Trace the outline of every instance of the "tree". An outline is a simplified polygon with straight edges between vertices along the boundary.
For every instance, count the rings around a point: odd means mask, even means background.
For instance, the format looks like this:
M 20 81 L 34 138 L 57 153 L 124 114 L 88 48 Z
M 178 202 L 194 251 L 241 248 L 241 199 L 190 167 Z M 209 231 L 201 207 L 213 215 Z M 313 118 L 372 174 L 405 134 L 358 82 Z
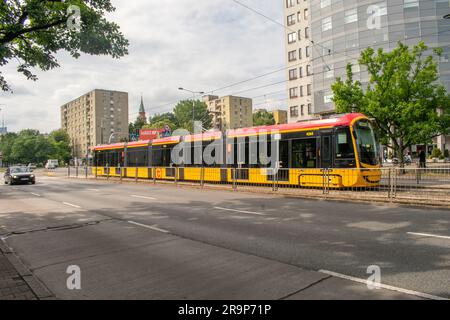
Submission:
M 0 66 L 8 64 L 10 60 L 17 60 L 19 64 L 17 70 L 31 80 L 37 80 L 36 76 L 31 72 L 31 68 L 37 68 L 46 71 L 60 66 L 54 54 L 61 50 L 69 52 L 72 57 L 77 58 L 83 53 L 94 55 L 109 55 L 115 58 L 119 58 L 127 54 L 128 41 L 119 30 L 118 25 L 105 19 L 105 15 L 115 10 L 110 0 L 68 0 L 64 1 L 48 0 L 7 0 L 0 2 Z M 7 91 L 11 88 L 0 72 L 0 86 L 3 91 Z
M 450 97 L 445 88 L 438 80 L 438 63 L 433 55 L 427 54 L 429 48 L 422 41 L 411 49 L 400 42 L 397 48 L 390 52 L 385 52 L 380 48 L 376 53 L 373 48 L 369 48 L 362 52 L 359 63 L 367 68 L 370 78 L 367 88 L 363 89 L 360 81 L 353 81 L 352 65 L 347 66 L 347 79 L 344 83 L 339 77 L 332 87 L 334 95 L 333 99 L 339 113 L 352 112 L 361 112 L 374 120 L 382 143 L 393 149 L 402 166 L 405 150 L 411 145 L 431 142 L 432 138 L 449 132 L 450 124 Z M 435 49 L 435 55 L 440 56 L 443 50 Z
M 12 147 L 14 143 L 15 139 L 17 139 L 17 134 L 15 133 L 7 133 L 5 134 L 0 136 L 0 151 L 2 154 L 4 163 L 10 163 L 14 162 L 11 156 L 12 151 Z
M 67 163 L 71 157 L 70 140 L 66 132 L 62 130 L 58 130 L 54 131 L 47 136 L 39 133 L 37 130 L 26 129 L 17 134 L 13 133 L 9 133 L 1 137 L 0 142 L 0 149 L 3 153 L 4 161 L 11 164 L 24 164 L 33 163 L 42 164 L 49 159 L 57 159 L 60 161 Z
M 275 123 L 275 121 L 273 113 L 269 112 L 266 110 L 259 110 L 253 114 L 253 125 L 256 126 L 274 125 Z
M 143 128 L 150 129 L 162 129 L 167 125 L 174 131 L 178 128 L 176 124 L 177 122 L 174 114 L 170 112 L 166 113 L 160 114 L 155 115 L 149 119 L 149 124 L 148 124 Z
M 183 100 L 178 103 L 174 109 L 174 114 L 176 122 L 177 127 L 181 129 L 185 129 L 193 132 L 193 105 L 194 107 L 194 113 L 195 121 L 201 121 L 203 128 L 207 130 L 212 128 L 212 117 L 207 108 L 207 105 L 203 102 L 199 100 Z
M 48 158 L 56 159 L 64 163 L 68 163 L 71 157 L 70 138 L 66 131 L 61 129 L 62 130 L 56 130 L 50 133 L 48 138 L 53 147 L 54 153 Z

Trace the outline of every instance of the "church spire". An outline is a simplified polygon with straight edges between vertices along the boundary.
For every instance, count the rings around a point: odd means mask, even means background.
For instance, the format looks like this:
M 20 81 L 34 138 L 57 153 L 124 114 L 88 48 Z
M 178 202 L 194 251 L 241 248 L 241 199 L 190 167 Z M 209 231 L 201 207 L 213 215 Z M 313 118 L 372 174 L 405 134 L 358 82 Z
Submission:
M 141 100 L 139 110 L 139 118 L 143 120 L 144 120 L 145 123 L 147 123 L 146 111 L 145 110 L 143 99 L 143 95 L 141 93 Z
M 143 95 L 141 93 L 141 100 L 140 104 L 139 113 L 143 113 L 145 116 L 146 111 L 145 110 L 143 99 Z

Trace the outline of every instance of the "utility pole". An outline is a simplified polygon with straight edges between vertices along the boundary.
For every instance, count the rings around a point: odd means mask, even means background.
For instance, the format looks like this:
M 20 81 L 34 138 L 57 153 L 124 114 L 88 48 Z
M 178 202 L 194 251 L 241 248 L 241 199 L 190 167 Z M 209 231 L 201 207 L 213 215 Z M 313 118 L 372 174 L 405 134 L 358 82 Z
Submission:
M 180 87 L 179 90 L 181 91 L 185 91 L 189 92 L 193 94 L 193 98 L 192 103 L 193 104 L 192 109 L 192 120 L 193 130 L 194 132 L 195 115 L 195 100 L 196 94 L 198 94 L 202 95 L 206 92 L 200 91 L 194 91 Z
M 2 115 L 2 127 L 1 125 L 2 130 L 5 130 L 5 126 L 4 113 L 4 108 L 0 108 L 0 111 Z M 0 104 L 0 106 L 7 106 L 4 104 Z M 5 131 L 4 133 L 6 133 Z

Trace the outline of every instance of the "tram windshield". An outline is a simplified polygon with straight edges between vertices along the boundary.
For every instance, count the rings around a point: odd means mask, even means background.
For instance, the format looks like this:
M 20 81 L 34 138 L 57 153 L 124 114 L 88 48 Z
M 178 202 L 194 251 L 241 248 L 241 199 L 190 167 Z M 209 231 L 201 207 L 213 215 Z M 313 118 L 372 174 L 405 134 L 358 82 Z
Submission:
M 361 120 L 356 123 L 355 128 L 356 138 L 360 161 L 365 164 L 372 165 L 379 165 L 379 158 L 378 145 L 375 133 L 373 128 L 371 124 L 368 120 Z

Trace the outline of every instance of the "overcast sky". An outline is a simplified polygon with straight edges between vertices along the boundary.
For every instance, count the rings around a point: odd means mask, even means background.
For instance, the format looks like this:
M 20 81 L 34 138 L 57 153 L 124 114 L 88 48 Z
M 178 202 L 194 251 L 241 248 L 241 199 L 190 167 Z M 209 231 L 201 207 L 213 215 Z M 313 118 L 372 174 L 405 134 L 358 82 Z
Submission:
M 118 23 L 130 42 L 129 55 L 119 61 L 105 56 L 83 56 L 76 61 L 63 52 L 57 56 L 62 67 L 48 72 L 37 72 L 40 79 L 36 82 L 28 81 L 16 71 L 16 65 L 12 63 L 1 69 L 15 93 L 1 93 L 0 101 L 9 131 L 15 131 L 27 128 L 34 128 L 46 133 L 60 127 L 59 106 L 95 88 L 116 90 L 129 92 L 130 120 L 136 119 L 141 91 L 144 95 L 147 114 L 153 114 L 171 110 L 177 100 L 190 97 L 177 89 L 181 86 L 198 91 L 209 91 L 285 67 L 284 48 L 284 29 L 228 0 L 111 0 L 117 10 L 110 18 Z M 268 101 L 271 107 L 285 107 L 285 83 L 267 87 L 259 90 L 241 91 L 285 80 L 285 72 L 279 72 L 270 76 L 214 93 L 218 95 L 236 94 L 253 98 L 264 94 L 279 93 L 253 99 L 255 108 L 263 108 Z M 283 0 L 241 0 L 282 23 L 283 19 Z

